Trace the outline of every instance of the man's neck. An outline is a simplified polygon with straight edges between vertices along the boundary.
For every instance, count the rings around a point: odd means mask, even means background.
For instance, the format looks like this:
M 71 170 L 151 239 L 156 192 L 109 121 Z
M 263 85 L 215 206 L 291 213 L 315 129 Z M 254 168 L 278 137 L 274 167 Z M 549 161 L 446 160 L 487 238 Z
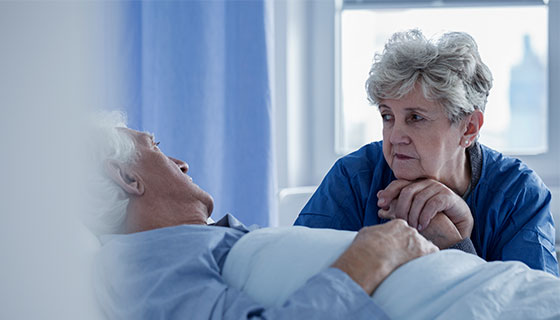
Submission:
M 130 233 L 146 231 L 161 228 L 186 224 L 195 225 L 207 225 L 207 212 L 203 205 L 195 206 L 182 206 L 166 204 L 158 204 L 154 202 L 148 202 L 137 199 L 131 199 L 127 208 L 127 216 L 124 225 L 124 233 Z

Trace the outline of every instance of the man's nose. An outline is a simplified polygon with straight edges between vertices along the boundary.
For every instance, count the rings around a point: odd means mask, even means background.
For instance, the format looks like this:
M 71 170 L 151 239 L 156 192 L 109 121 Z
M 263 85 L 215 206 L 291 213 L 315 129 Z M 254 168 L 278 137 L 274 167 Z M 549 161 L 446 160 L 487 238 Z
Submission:
M 173 158 L 174 157 L 167 157 L 171 160 L 179 167 L 182 172 L 186 174 L 188 172 L 189 168 L 188 164 L 185 162 L 181 160 Z
M 393 144 L 407 144 L 411 141 L 407 131 L 406 124 L 396 120 L 391 129 L 390 138 L 390 142 Z

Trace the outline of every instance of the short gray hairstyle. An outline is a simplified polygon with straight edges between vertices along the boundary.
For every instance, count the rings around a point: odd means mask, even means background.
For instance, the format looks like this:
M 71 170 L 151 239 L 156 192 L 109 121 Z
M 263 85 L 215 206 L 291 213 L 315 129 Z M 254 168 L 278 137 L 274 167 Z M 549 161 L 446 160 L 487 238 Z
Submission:
M 374 61 L 369 73 L 369 77 L 365 83 L 369 101 L 375 105 L 379 105 L 381 100 L 388 99 L 400 99 L 410 92 L 418 82 L 426 99 L 435 101 L 444 107 L 451 122 L 456 123 L 475 110 L 484 112 L 490 90 L 492 86 L 492 75 L 489 69 L 481 60 L 476 42 L 469 34 L 462 32 L 452 32 L 443 34 L 440 38 L 434 41 L 427 39 L 418 28 L 393 34 L 386 44 L 382 53 L 375 54 Z
M 84 217 L 84 222 L 93 233 L 97 235 L 121 232 L 126 215 L 129 197 L 107 174 L 105 168 L 107 161 L 113 160 L 123 164 L 132 164 L 139 158 L 135 143 L 132 137 L 117 128 L 126 128 L 126 114 L 116 111 L 102 111 L 94 115 L 90 130 L 87 134 L 86 151 L 89 159 L 87 177 L 87 205 Z

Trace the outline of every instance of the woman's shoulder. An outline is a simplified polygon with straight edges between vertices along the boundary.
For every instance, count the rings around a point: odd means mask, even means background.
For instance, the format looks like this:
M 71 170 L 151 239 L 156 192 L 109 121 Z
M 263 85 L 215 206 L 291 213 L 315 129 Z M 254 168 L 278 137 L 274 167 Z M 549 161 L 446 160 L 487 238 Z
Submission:
M 350 153 L 338 159 L 337 163 L 346 167 L 357 168 L 371 168 L 376 166 L 385 162 L 384 155 L 383 157 L 382 141 L 378 141 L 369 143 Z
M 495 186 L 503 191 L 514 189 L 532 189 L 530 188 L 546 189 L 546 187 L 536 172 L 529 167 L 524 162 L 517 158 L 505 155 L 500 152 L 481 144 L 482 158 L 482 170 L 480 182 Z
M 383 155 L 382 145 L 382 141 L 378 141 L 367 144 L 356 150 L 338 159 L 331 170 L 332 173 L 336 173 L 344 175 L 351 179 L 358 178 L 361 180 L 371 180 L 375 178 L 385 181 L 392 178 L 392 172 Z

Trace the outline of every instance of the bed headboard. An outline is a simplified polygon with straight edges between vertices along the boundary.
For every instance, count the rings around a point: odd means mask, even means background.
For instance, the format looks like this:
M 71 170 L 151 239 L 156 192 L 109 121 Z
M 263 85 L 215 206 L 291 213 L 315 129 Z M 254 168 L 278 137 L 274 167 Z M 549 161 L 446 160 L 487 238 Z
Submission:
M 278 219 L 275 224 L 271 223 L 271 226 L 292 226 L 300 212 L 317 188 L 317 186 L 303 186 L 305 187 L 284 188 L 278 194 Z

